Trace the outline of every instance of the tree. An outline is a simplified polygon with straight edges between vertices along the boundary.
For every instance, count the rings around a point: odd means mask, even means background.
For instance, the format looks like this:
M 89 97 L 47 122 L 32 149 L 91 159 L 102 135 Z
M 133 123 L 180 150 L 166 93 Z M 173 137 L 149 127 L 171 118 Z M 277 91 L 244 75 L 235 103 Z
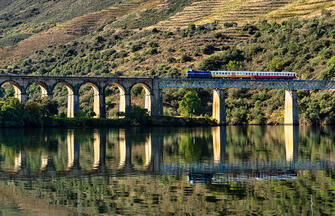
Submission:
M 0 120 L 2 125 L 6 127 L 20 127 L 24 126 L 26 120 L 30 118 L 30 115 L 25 111 L 24 106 L 24 105 L 20 103 L 18 99 L 13 97 L 10 97 L 0 101 L 0 105 L 1 109 L 0 114 Z
M 188 117 L 197 110 L 200 106 L 201 101 L 199 96 L 198 96 L 197 92 L 193 91 L 191 91 L 186 94 L 186 96 L 185 94 L 182 100 L 178 102 L 179 104 L 179 110 L 178 108 L 179 114 L 180 112 L 182 116 Z
M 42 109 L 42 105 L 36 102 L 32 101 L 28 101 L 24 106 L 24 109 L 30 114 L 31 120 L 30 118 L 30 123 L 35 126 L 37 126 L 41 125 L 42 121 L 43 112 Z
M 51 99 L 48 97 L 44 97 L 38 102 L 41 104 L 42 108 L 42 113 L 44 117 L 48 117 L 53 116 L 57 114 L 58 114 L 58 104 L 56 100 Z

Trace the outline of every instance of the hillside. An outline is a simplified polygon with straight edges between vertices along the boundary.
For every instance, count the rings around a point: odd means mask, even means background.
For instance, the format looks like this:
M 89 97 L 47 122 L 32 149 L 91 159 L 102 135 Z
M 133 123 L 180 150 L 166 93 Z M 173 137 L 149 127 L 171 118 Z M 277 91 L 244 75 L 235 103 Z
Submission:
M 132 0 L 117 3 L 113 6 L 94 12 L 90 12 L 68 20 L 36 33 L 12 46 L 3 47 L 0 51 L 0 71 L 14 73 L 56 75 L 69 75 L 73 74 L 103 76 L 148 76 L 175 77 L 183 76 L 184 70 L 191 68 L 211 70 L 253 70 L 276 71 L 296 71 L 299 78 L 310 79 L 332 79 L 335 75 L 335 60 L 331 57 L 335 55 L 334 39 L 335 15 L 333 11 L 334 1 L 314 0 L 297 1 L 281 0 L 274 1 L 264 0 L 213 0 L 182 0 Z M 283 116 L 283 92 L 278 90 L 262 91 L 228 90 L 227 95 L 227 112 L 230 123 L 281 123 Z M 335 108 L 331 100 L 327 99 L 333 92 L 313 92 L 311 95 L 303 91 L 299 94 L 301 105 L 301 121 L 313 123 L 331 123 L 335 118 Z M 179 100 L 187 90 L 164 90 L 165 113 L 175 115 Z M 202 99 L 202 107 L 197 114 L 205 113 L 210 114 L 210 91 L 199 90 L 198 94 Z M 88 106 L 92 101 L 91 93 L 84 93 L 84 110 L 92 109 Z M 107 99 L 111 106 L 116 108 L 117 98 Z M 65 110 L 65 96 L 58 100 Z M 321 98 L 325 101 L 320 104 L 317 100 Z M 140 99 L 134 99 L 140 105 Z M 66 92 L 58 94 L 66 96 Z
M 175 30 L 177 28 L 183 28 L 192 23 L 199 25 L 213 23 L 223 26 L 232 26 L 224 31 L 229 37 L 233 38 L 233 42 L 238 42 L 245 39 L 245 35 L 241 31 L 241 26 L 252 21 L 264 19 L 270 20 L 298 16 L 306 17 L 319 15 L 323 9 L 333 9 L 335 2 L 328 0 L 309 0 L 303 1 L 295 0 L 210 0 L 184 0 L 180 1 L 172 0 L 146 0 L 100 1 L 78 1 L 74 4 L 70 0 L 54 1 L 41 1 L 0 1 L 5 7 L 0 8 L 0 63 L 8 63 L 20 58 L 31 55 L 34 51 L 43 49 L 51 45 L 56 45 L 66 43 L 98 30 L 111 23 L 112 29 L 140 29 L 144 27 Z M 303 11 L 303 13 L 292 13 L 296 11 Z

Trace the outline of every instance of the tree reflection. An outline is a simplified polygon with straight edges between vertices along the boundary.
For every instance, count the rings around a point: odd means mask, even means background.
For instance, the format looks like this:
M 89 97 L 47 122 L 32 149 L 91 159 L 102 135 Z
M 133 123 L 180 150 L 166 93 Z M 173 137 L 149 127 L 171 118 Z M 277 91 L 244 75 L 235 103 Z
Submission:
M 201 156 L 201 144 L 200 146 L 198 142 L 196 142 L 196 138 L 193 138 L 189 135 L 184 135 L 181 139 L 179 146 L 179 153 L 183 155 L 185 159 L 186 162 L 194 162 L 200 160 Z

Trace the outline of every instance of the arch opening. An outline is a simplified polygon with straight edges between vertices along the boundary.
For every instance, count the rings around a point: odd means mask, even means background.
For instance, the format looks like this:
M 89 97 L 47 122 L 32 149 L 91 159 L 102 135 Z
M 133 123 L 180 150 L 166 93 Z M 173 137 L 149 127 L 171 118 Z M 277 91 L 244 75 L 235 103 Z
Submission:
M 42 99 L 42 98 L 51 96 L 52 95 L 48 95 L 48 92 L 44 84 L 37 82 L 35 82 L 31 84 L 26 88 L 27 99 L 33 101 L 41 101 Z
M 20 88 L 15 82 L 9 81 L 1 84 L 0 97 L 4 99 L 4 98 L 13 97 L 17 98 L 20 102 L 25 102 L 26 99 L 22 93 L 21 89 Z
M 138 107 L 146 109 L 150 114 L 151 110 L 151 91 L 149 87 L 145 84 L 143 83 L 139 83 L 132 86 L 131 91 L 131 100 L 133 104 L 134 107 Z
M 66 117 L 64 116 L 70 117 L 68 118 L 74 117 L 75 106 L 74 105 L 74 92 L 72 86 L 65 82 L 60 82 L 56 84 L 53 89 L 53 97 L 56 101 L 58 105 L 58 114 L 62 117 Z
M 110 85 L 105 88 L 106 104 L 106 113 L 108 118 L 115 118 L 123 116 L 126 112 L 128 106 L 129 107 L 130 106 L 129 101 L 129 95 L 126 95 L 126 93 L 125 88 L 121 85 L 117 83 L 112 83 L 112 85 Z
M 100 107 L 102 102 L 103 98 L 100 98 L 100 94 L 99 89 L 95 84 L 91 83 L 84 83 L 79 89 L 79 95 L 80 111 L 81 109 L 80 115 L 83 115 L 89 117 L 93 117 L 97 118 L 102 117 L 102 111 Z

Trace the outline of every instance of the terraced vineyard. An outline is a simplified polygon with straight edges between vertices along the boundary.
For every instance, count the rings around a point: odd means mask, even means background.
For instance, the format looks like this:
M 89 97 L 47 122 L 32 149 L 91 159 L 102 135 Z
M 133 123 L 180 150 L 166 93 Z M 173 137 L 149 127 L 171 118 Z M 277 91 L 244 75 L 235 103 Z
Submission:
M 261 16 L 270 12 L 278 9 L 292 2 L 292 0 L 215 0 L 211 1 L 207 0 L 198 1 L 187 7 L 181 12 L 167 20 L 159 23 L 158 26 L 162 28 L 170 28 L 185 27 L 190 23 L 194 23 L 199 25 L 211 23 L 218 23 L 219 25 L 223 25 L 228 22 L 235 22 L 241 24 L 248 22 L 259 16 Z
M 277 20 L 289 18 L 298 16 L 303 18 L 307 18 L 320 15 L 323 9 L 324 10 L 331 10 L 335 9 L 335 2 L 332 0 L 306 0 L 304 1 L 295 1 L 290 4 L 288 4 L 285 6 L 262 17 L 260 18 L 263 18 L 273 20 Z
M 132 12 L 148 8 L 154 7 L 155 5 L 159 5 L 160 1 L 156 0 L 135 0 L 130 2 L 121 4 L 117 7 L 111 7 L 98 12 L 90 13 L 73 19 L 59 25 L 49 30 L 32 36 L 24 40 L 19 43 L 14 47 L 4 48 L 6 49 L 0 49 L 0 56 L 1 62 L 10 61 L 13 59 L 5 59 L 9 56 L 15 58 L 29 55 L 48 46 L 67 42 L 85 35 L 89 33 L 96 28 L 114 20 L 126 14 L 132 13 Z
M 250 36 L 242 31 L 242 26 L 246 23 L 265 19 L 270 20 L 279 20 L 297 16 L 308 17 L 320 14 L 323 9 L 331 9 L 335 7 L 335 2 L 331 0 L 228 0 L 189 0 L 176 11 L 181 11 L 175 14 L 172 12 L 163 16 L 165 20 L 158 22 L 149 19 L 162 8 L 170 9 L 171 1 L 161 0 L 128 0 L 111 7 L 96 12 L 88 13 L 82 16 L 77 17 L 35 34 L 21 41 L 14 46 L 4 48 L 0 48 L 0 64 L 6 64 L 22 57 L 29 56 L 38 50 L 42 50 L 49 46 L 63 44 L 86 35 L 108 24 L 110 29 L 120 29 L 129 24 L 143 21 L 148 23 L 149 29 L 158 28 L 168 30 L 173 30 L 186 27 L 191 23 L 198 25 L 203 25 L 217 23 L 223 30 L 224 38 L 219 40 L 211 36 L 205 36 L 197 38 L 193 38 L 185 42 L 191 44 L 197 43 L 200 46 L 211 43 L 217 46 L 236 44 L 246 39 Z M 146 12 L 145 18 L 141 16 L 141 12 Z M 0 28 L 0 36 L 3 38 L 5 33 L 2 33 Z M 7 1 L 0 1 L 4 6 Z M 133 25 L 131 29 L 140 28 Z
M 198 1 L 187 7 L 185 7 L 183 11 L 173 16 L 167 20 L 160 22 L 157 26 L 163 29 L 172 29 L 185 27 L 191 23 L 195 23 L 197 25 L 204 25 L 212 23 L 215 23 L 221 26 L 225 26 L 225 24 L 231 24 L 238 25 L 229 28 L 225 28 L 224 34 L 230 38 L 225 40 L 225 44 L 239 43 L 249 37 L 241 31 L 241 26 L 249 22 L 266 19 L 271 20 L 275 20 L 277 21 L 281 19 L 297 16 L 315 16 L 320 14 L 322 9 L 331 9 L 335 7 L 335 2 L 330 0 L 310 0 L 305 1 L 283 0 L 215 0 L 211 1 L 207 0 L 201 0 L 203 1 Z

